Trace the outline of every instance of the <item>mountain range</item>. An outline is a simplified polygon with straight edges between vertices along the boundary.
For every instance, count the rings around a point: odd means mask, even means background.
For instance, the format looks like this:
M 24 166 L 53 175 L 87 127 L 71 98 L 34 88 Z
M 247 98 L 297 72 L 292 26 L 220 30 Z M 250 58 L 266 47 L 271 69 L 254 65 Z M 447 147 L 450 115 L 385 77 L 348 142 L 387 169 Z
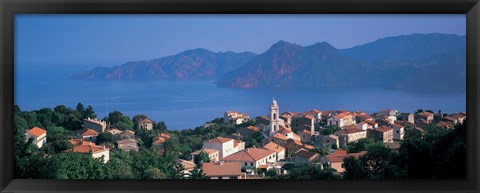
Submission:
M 326 42 L 322 42 L 307 46 L 281 41 L 277 42 L 264 52 L 258 55 L 250 52 L 237 53 L 233 52 L 220 52 L 216 53 L 205 49 L 188 50 L 172 56 L 146 61 L 129 62 L 120 66 L 108 67 L 100 67 L 72 76 L 77 79 L 124 80 L 171 80 L 204 79 L 215 80 L 218 87 L 250 89 L 255 88 L 282 88 L 301 87 L 314 88 L 346 86 L 364 86 L 406 90 L 459 91 L 464 91 L 466 87 L 466 36 L 434 33 L 436 34 L 414 34 L 383 38 L 369 43 L 346 49 L 338 49 Z
M 71 76 L 75 79 L 82 79 L 87 80 L 91 79 L 98 80 L 181 80 L 204 79 L 215 79 L 220 77 L 225 74 L 225 73 L 238 68 L 256 56 L 256 54 L 249 52 L 238 53 L 230 52 L 220 52 L 216 53 L 208 50 L 198 48 L 200 49 L 188 50 L 175 55 L 174 55 L 147 61 L 137 61 L 129 62 L 119 66 L 107 67 L 97 67 L 92 70 Z

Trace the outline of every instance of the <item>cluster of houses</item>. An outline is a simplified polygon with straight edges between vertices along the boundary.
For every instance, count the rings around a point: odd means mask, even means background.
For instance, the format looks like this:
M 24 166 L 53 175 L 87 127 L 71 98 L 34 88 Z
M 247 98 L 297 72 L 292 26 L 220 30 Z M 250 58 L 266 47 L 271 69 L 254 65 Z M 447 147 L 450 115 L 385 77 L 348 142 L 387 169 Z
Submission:
M 238 128 L 236 133 L 226 137 L 217 137 L 203 142 L 202 148 L 191 153 L 190 160 L 177 159 L 177 163 L 181 164 L 184 169 L 183 174 L 188 176 L 192 170 L 202 169 L 206 177 L 210 179 L 251 179 L 264 178 L 265 172 L 271 170 L 279 174 L 287 174 L 281 167 L 286 164 L 303 165 L 317 165 L 322 168 L 328 167 L 333 168 L 340 173 L 345 171 L 343 163 L 344 158 L 351 156 L 358 158 L 368 152 L 348 153 L 345 149 L 347 144 L 365 138 L 369 138 L 383 142 L 389 149 L 396 150 L 404 137 L 405 131 L 409 129 L 421 132 L 432 124 L 442 127 L 453 129 L 455 125 L 463 123 L 467 117 L 465 112 L 455 113 L 449 115 L 424 111 L 413 114 L 400 112 L 394 109 L 385 109 L 371 114 L 341 110 L 322 111 L 314 109 L 306 112 L 288 112 L 280 113 L 278 102 L 274 98 L 269 108 L 270 116 L 262 116 L 254 118 L 254 125 Z M 109 161 L 109 151 L 140 151 L 134 130 L 121 130 L 111 127 L 106 121 L 88 118 L 83 120 L 83 129 L 77 132 L 77 137 L 68 141 L 74 146 L 70 151 L 88 154 L 95 158 L 102 158 L 105 163 Z M 25 133 L 27 139 L 31 138 L 36 146 L 40 148 L 46 143 L 47 131 L 38 127 L 34 127 Z M 238 125 L 251 120 L 247 114 L 233 111 L 224 113 L 224 123 Z M 162 133 L 152 139 L 152 143 L 163 155 L 165 142 L 171 138 L 168 134 Z M 97 144 L 98 134 L 108 132 L 112 134 L 116 145 L 107 147 L 103 144 Z M 251 138 L 255 134 L 263 135 L 262 145 L 249 148 L 245 147 L 245 139 Z M 138 129 L 151 130 L 154 122 L 148 119 L 143 119 L 137 125 Z M 194 159 L 202 153 L 208 155 L 209 161 L 196 164 Z M 338 129 L 331 133 L 325 134 L 326 129 L 331 131 L 333 127 Z M 326 153 L 321 154 L 317 153 L 319 149 L 327 149 Z
M 68 140 L 73 146 L 73 148 L 67 151 L 77 152 L 81 153 L 88 154 L 94 158 L 103 158 L 103 162 L 106 163 L 110 160 L 110 151 L 114 150 L 115 151 L 119 150 L 124 151 L 139 151 L 138 141 L 133 130 L 122 130 L 115 128 L 110 128 L 110 125 L 106 121 L 88 118 L 83 120 L 83 129 L 77 131 L 75 138 Z M 40 149 L 46 142 L 47 131 L 38 127 L 34 127 L 25 133 L 27 140 L 31 138 L 34 144 Z M 157 148 L 161 154 L 163 154 L 165 141 L 171 138 L 169 135 L 161 132 L 159 135 L 153 138 L 153 146 Z M 116 144 L 97 144 L 97 139 L 98 135 L 105 132 L 111 133 Z M 147 119 L 139 120 L 138 129 L 152 130 L 153 126 L 153 121 Z
M 358 158 L 368 152 L 348 153 L 344 149 L 348 143 L 355 142 L 363 138 L 371 138 L 378 141 L 382 141 L 388 148 L 395 150 L 403 139 L 407 129 L 413 129 L 423 133 L 425 128 L 432 124 L 446 128 L 452 128 L 466 119 L 466 113 L 462 112 L 449 115 L 424 111 L 415 114 L 398 112 L 398 110 L 390 109 L 381 110 L 372 114 L 368 114 L 364 112 L 350 112 L 345 110 L 327 111 L 322 111 L 314 109 L 306 112 L 285 112 L 280 115 L 277 101 L 273 99 L 270 108 L 270 115 L 255 118 L 255 125 L 239 128 L 238 132 L 227 137 L 220 137 L 204 142 L 202 149 L 192 153 L 192 159 L 189 163 L 193 164 L 193 158 L 203 151 L 208 154 L 210 159 L 210 163 L 202 163 L 201 167 L 208 178 L 213 179 L 254 179 L 263 171 L 273 170 L 279 174 L 283 174 L 282 165 L 289 163 L 297 165 L 310 164 L 315 164 L 321 167 L 332 167 L 339 173 L 344 171 L 343 159 L 348 156 Z M 256 132 L 260 132 L 265 138 L 261 147 L 244 148 L 242 139 L 247 138 Z M 224 123 L 239 124 L 248 121 L 247 114 L 229 111 L 224 114 Z M 322 131 L 332 127 L 338 127 L 337 131 L 328 135 L 321 135 Z M 327 148 L 329 152 L 325 155 L 316 154 L 315 148 Z

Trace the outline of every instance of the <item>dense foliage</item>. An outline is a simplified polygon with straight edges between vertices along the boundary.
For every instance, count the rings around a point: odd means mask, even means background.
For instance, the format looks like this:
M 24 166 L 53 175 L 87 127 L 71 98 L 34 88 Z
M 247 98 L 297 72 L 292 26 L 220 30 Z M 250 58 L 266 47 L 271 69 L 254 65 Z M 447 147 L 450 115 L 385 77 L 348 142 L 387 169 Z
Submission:
M 347 179 L 461 179 L 466 177 L 466 123 L 455 127 L 455 129 L 449 129 L 438 127 L 433 124 L 425 130 L 423 136 L 418 130 L 407 130 L 398 152 L 394 152 L 387 148 L 380 142 L 376 142 L 367 139 L 361 140 L 356 143 L 349 144 L 349 152 L 356 152 L 364 150 L 369 151 L 366 155 L 361 157 L 357 160 L 352 157 L 348 157 L 344 159 L 345 171 L 343 177 Z

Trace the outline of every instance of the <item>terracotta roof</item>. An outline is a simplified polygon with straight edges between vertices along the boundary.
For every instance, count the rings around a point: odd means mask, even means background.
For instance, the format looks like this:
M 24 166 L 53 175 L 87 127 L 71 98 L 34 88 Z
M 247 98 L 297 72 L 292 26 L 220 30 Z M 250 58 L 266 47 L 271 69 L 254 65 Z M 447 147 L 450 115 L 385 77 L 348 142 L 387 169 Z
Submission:
M 279 133 L 277 133 L 273 135 L 273 138 L 276 138 L 282 140 L 287 140 L 287 137 L 286 136 Z
M 137 141 L 138 140 L 132 139 L 125 139 L 117 141 L 117 144 L 128 144 L 135 143 L 136 145 Z
M 203 151 L 210 155 L 211 154 L 217 153 L 220 151 L 213 149 L 202 149 Z
M 208 163 L 203 163 L 202 165 L 202 169 L 206 177 L 207 176 L 239 176 L 242 174 L 241 171 L 242 163 L 240 162 L 230 162 L 220 163 L 210 162 Z
M 344 129 L 336 131 L 335 134 L 337 134 L 346 135 L 355 133 L 366 132 L 365 130 L 360 129 L 355 126 L 355 128 Z
M 289 133 L 293 133 L 294 132 L 290 129 L 282 125 L 280 125 L 280 127 L 278 131 L 278 133 L 285 134 Z
M 292 142 L 295 144 L 299 145 L 303 145 L 304 144 L 300 141 L 292 139 L 288 140 Z
M 163 133 L 161 133 L 160 136 L 167 139 L 170 139 L 172 137 L 170 135 Z
M 315 147 L 311 145 L 305 144 L 304 143 L 304 148 L 308 149 L 309 150 L 313 150 Z
M 165 143 L 166 139 L 162 137 L 158 136 L 153 139 L 153 144 L 158 145 L 164 143 Z
M 337 150 L 332 154 L 337 155 L 347 155 L 347 151 L 345 150 Z
M 362 156 L 367 152 L 365 151 L 361 151 L 363 152 L 348 154 L 338 154 L 326 155 L 326 157 L 330 162 L 334 163 L 338 163 L 343 162 L 343 159 L 349 156 L 353 156 L 357 159 L 361 156 Z
M 311 159 L 318 156 L 320 154 L 318 154 L 314 152 L 308 151 L 304 149 L 302 149 L 295 153 L 295 156 L 302 157 L 302 158 Z
M 397 123 L 393 124 L 392 125 L 392 126 L 400 128 L 401 128 L 405 127 L 399 124 L 395 124 Z
M 94 130 L 89 128 L 84 128 L 86 129 L 83 129 L 77 132 L 79 133 L 79 134 L 83 136 L 98 135 L 98 132 Z
M 419 115 L 426 117 L 432 116 L 433 114 L 429 112 L 420 112 Z
M 355 125 L 353 124 L 349 125 L 348 125 L 344 127 L 344 128 L 348 130 L 349 129 L 350 130 L 354 130 L 359 128 Z
M 234 140 L 234 148 L 238 146 L 238 144 L 243 143 L 241 140 Z
M 365 120 L 366 123 L 372 125 L 372 126 L 376 124 L 377 124 L 377 122 L 369 120 Z
M 234 140 L 234 139 L 222 137 L 216 137 L 216 138 L 209 140 L 208 143 L 225 143 L 229 141 Z
M 184 169 L 188 170 L 193 169 L 196 167 L 195 163 L 194 163 L 191 161 L 189 161 L 181 159 L 177 159 L 177 163 L 182 165 L 184 168 Z
M 77 146 L 82 144 L 83 140 L 84 139 L 70 139 L 72 140 L 68 140 L 73 146 Z
M 135 135 L 135 132 L 131 130 L 125 130 L 120 134 L 128 134 Z
M 86 153 L 90 153 L 91 150 L 94 154 L 95 153 L 103 151 L 107 151 L 110 149 L 106 148 L 105 149 L 99 146 L 97 146 L 93 143 L 89 142 L 87 144 L 83 144 L 75 147 L 73 148 L 73 152 Z
M 368 124 L 364 121 L 361 122 L 357 124 L 359 124 L 363 125 L 364 124 Z
M 259 148 L 248 148 L 244 150 L 243 150 L 223 158 L 220 160 L 233 161 L 242 161 L 246 162 L 247 161 L 252 162 L 260 160 L 270 155 L 275 153 L 276 152 L 267 149 Z
M 387 132 L 391 130 L 393 130 L 393 129 L 387 126 L 383 126 L 376 128 L 377 131 L 382 132 L 382 133 Z
M 273 142 L 271 142 L 267 144 L 263 147 L 269 150 L 274 151 L 277 153 L 279 153 L 285 150 L 285 148 L 284 148 L 278 144 Z
M 335 119 L 341 119 L 347 117 L 349 114 L 346 112 L 342 112 L 342 113 L 335 115 Z
M 259 130 L 260 132 L 260 128 L 259 128 L 255 126 L 249 126 L 245 128 L 247 128 L 247 129 L 258 132 Z
M 46 133 L 47 131 L 38 127 L 33 127 L 33 128 L 27 131 L 27 133 L 33 136 L 38 137 Z
M 307 114 L 303 117 L 309 119 L 314 119 L 314 116 L 310 115 L 311 114 Z

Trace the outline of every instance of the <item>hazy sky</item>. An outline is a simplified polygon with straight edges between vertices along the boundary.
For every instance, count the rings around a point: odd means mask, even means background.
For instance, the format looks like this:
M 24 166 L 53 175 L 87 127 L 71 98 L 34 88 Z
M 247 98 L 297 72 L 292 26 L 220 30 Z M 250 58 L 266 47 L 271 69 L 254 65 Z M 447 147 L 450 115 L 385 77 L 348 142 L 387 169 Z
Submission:
M 255 53 L 262 53 L 279 40 L 305 45 L 313 44 L 317 42 L 326 41 L 338 48 L 347 48 L 373 41 L 377 39 L 389 36 L 405 35 L 415 33 L 443 33 L 465 35 L 466 27 L 464 14 L 456 15 L 59 15 L 15 15 L 15 62 L 33 68 L 47 65 L 86 69 L 96 66 L 113 66 L 136 60 L 148 60 L 178 53 L 185 50 L 197 48 L 203 48 L 215 51 L 251 51 Z

